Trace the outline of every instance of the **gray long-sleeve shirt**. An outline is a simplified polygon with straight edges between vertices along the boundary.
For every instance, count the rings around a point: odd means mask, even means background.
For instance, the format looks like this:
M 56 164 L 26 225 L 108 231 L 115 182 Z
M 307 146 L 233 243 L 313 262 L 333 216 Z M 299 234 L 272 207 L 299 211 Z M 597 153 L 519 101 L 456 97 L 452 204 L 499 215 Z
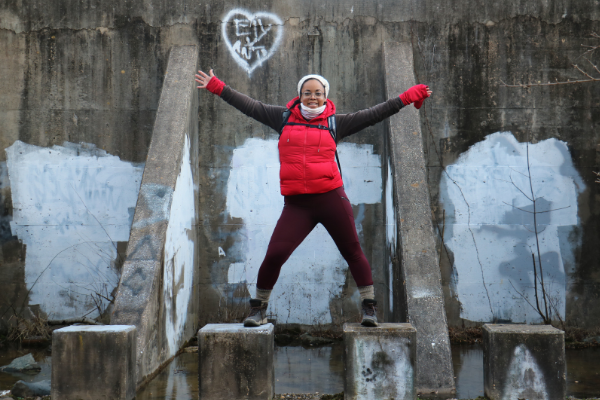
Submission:
M 373 107 L 348 114 L 335 114 L 337 133 L 337 142 L 347 137 L 379 122 L 398 112 L 404 105 L 398 96 Z M 228 103 L 246 115 L 266 125 L 279 132 L 283 121 L 283 112 L 287 109 L 284 107 L 265 104 L 236 91 L 228 86 L 225 86 L 220 97 Z

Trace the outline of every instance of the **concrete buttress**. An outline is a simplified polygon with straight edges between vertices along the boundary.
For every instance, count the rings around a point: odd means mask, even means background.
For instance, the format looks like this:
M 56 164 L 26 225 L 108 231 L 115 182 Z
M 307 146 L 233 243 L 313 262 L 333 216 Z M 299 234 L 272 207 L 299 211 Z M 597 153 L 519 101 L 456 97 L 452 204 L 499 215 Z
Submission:
M 136 356 L 138 387 L 151 379 L 163 365 L 172 359 L 185 342 L 195 334 L 198 306 L 196 241 L 198 170 L 198 148 L 197 91 L 193 75 L 198 69 L 198 48 L 194 46 L 176 46 L 171 49 L 156 117 L 151 141 L 138 198 L 121 278 L 116 296 L 111 324 L 122 324 L 135 325 L 137 329 L 137 352 Z
M 396 221 L 401 270 L 398 276 L 403 281 L 402 290 L 405 298 L 397 298 L 395 307 L 403 308 L 408 322 L 414 326 L 417 331 L 417 375 L 416 384 L 418 393 L 429 396 L 433 394 L 445 395 L 455 392 L 453 370 L 447 324 L 438 258 L 432 224 L 429 192 L 419 115 L 419 111 L 411 105 L 389 119 L 389 141 L 394 189 L 393 200 L 396 216 Z M 384 48 L 385 74 L 387 97 L 397 96 L 415 84 L 412 44 L 408 43 L 395 43 L 385 42 Z

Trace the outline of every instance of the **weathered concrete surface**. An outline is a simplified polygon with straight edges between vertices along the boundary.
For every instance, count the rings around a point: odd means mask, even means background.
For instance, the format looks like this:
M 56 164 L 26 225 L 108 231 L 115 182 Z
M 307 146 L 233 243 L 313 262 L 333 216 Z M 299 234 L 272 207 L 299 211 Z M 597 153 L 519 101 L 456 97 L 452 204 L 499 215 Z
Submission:
M 523 1 L 509 0 L 486 4 L 473 0 L 446 3 L 410 0 L 297 2 L 198 2 L 178 0 L 167 5 L 157 0 L 91 2 L 90 6 L 70 0 L 49 4 L 40 0 L 10 1 L 0 3 L 0 150 L 19 140 L 43 148 L 65 142 L 89 142 L 125 161 L 144 162 L 171 45 L 199 44 L 204 70 L 214 66 L 216 74 L 233 87 L 267 103 L 284 104 L 294 95 L 297 79 L 308 72 L 322 73 L 331 81 L 332 97 L 340 113 L 354 111 L 386 100 L 381 59 L 383 40 L 412 43 L 419 82 L 428 83 L 435 93 L 421 111 L 436 231 L 447 240 L 456 240 L 453 207 L 445 201 L 440 185 L 444 167 L 454 164 L 463 153 L 496 132 L 510 131 L 521 144 L 556 139 L 564 141 L 586 188 L 577 197 L 577 224 L 560 232 L 560 252 L 548 248 L 548 258 L 563 257 L 565 286 L 565 318 L 568 324 L 594 327 L 600 320 L 600 280 L 597 270 L 600 210 L 594 172 L 600 165 L 594 144 L 600 140 L 599 86 L 595 84 L 517 89 L 503 87 L 500 82 L 564 80 L 581 77 L 570 64 L 590 65 L 578 61 L 583 45 L 598 44 L 589 34 L 600 31 L 600 5 L 594 0 Z M 261 260 L 248 260 L 248 248 L 260 253 L 247 238 L 248 215 L 234 216 L 227 211 L 227 187 L 232 170 L 232 153 L 251 139 L 271 144 L 274 134 L 211 96 L 200 95 L 200 119 L 203 180 L 198 234 L 204 245 L 199 263 L 203 290 L 203 322 L 227 319 L 248 298 L 250 286 L 228 277 L 231 265 L 255 266 Z M 243 7 L 248 13 L 269 12 L 281 19 L 283 34 L 276 52 L 250 75 L 237 63 L 223 37 L 221 23 L 230 10 Z M 13 214 L 10 184 L 0 185 L 0 262 L 10 267 L 0 278 L 0 313 L 8 317 L 11 304 L 26 313 L 38 303 L 28 301 L 24 267 L 27 247 L 8 228 Z M 398 282 L 388 268 L 396 255 L 387 251 L 384 203 L 359 201 L 353 205 L 363 247 L 374 271 L 379 303 L 385 320 L 402 320 L 388 305 L 388 282 Z M 469 297 L 458 282 L 484 289 L 449 247 L 440 246 L 442 277 L 449 322 L 454 326 L 482 323 L 463 312 L 475 303 L 487 305 L 486 295 Z M 338 326 L 358 310 L 354 284 L 340 259 L 335 259 L 335 272 L 323 280 L 331 290 L 318 292 L 310 306 Z M 511 321 L 532 314 L 504 277 L 517 281 L 509 263 L 514 252 L 503 251 L 486 270 L 505 298 L 494 306 L 494 318 Z M 380 174 L 385 188 L 387 154 L 384 123 L 346 140 L 345 144 L 373 146 L 368 158 L 364 153 L 345 175 L 349 179 L 374 157 L 380 160 Z M 300 295 L 312 294 L 303 288 L 315 286 L 302 280 L 313 272 L 311 255 L 320 256 L 324 240 L 299 250 L 297 265 L 304 265 L 302 273 L 290 276 L 286 289 L 302 288 Z M 379 192 L 371 187 L 364 180 L 355 184 L 365 192 Z M 262 180 L 258 196 L 267 194 Z M 266 149 L 253 157 L 263 161 Z M 254 227 L 267 225 L 258 218 Z
M 274 392 L 274 376 L 273 367 L 274 345 L 274 325 L 268 324 L 253 328 L 247 328 L 240 324 L 208 324 L 198 331 L 199 383 L 200 400 L 269 400 L 273 398 Z
M 116 299 L 111 324 L 134 324 L 138 329 L 137 344 L 137 379 L 140 384 L 151 378 L 158 368 L 173 357 L 184 343 L 194 335 L 197 326 L 198 302 L 195 229 L 197 210 L 197 167 L 198 161 L 197 126 L 197 93 L 192 76 L 197 69 L 198 51 L 196 46 L 180 46 L 172 48 L 154 127 L 152 139 L 144 172 L 125 261 Z
M 417 332 L 411 324 L 403 323 L 396 324 L 384 323 L 375 328 L 366 328 L 357 323 L 346 323 L 343 328 L 345 376 L 344 393 L 344 399 L 349 400 L 394 399 L 412 400 L 417 398 L 416 379 L 417 363 Z
M 56 330 L 52 333 L 52 361 L 51 394 L 52 398 L 70 400 L 103 400 L 107 399 L 124 400 L 130 400 L 135 397 L 136 389 L 136 328 L 132 326 L 117 325 L 109 326 L 94 326 L 75 325 Z
M 397 115 L 390 118 L 389 138 L 392 174 L 394 181 L 394 201 L 398 233 L 399 276 L 404 286 L 402 292 L 405 297 L 396 296 L 396 307 L 405 309 L 406 318 L 417 330 L 417 352 L 418 366 L 416 383 L 420 393 L 436 392 L 451 394 L 454 390 L 453 371 L 438 256 L 432 222 L 426 167 L 421 130 L 418 111 L 412 105 L 404 109 L 402 115 Z M 390 97 L 415 84 L 412 46 L 407 43 L 395 43 L 385 42 L 384 48 L 386 90 Z
M 483 328 L 484 374 L 484 388 L 485 396 L 493 400 L 525 398 L 533 400 L 563 400 L 566 396 L 566 364 L 564 340 L 564 332 L 548 325 L 522 325 L 486 324 Z

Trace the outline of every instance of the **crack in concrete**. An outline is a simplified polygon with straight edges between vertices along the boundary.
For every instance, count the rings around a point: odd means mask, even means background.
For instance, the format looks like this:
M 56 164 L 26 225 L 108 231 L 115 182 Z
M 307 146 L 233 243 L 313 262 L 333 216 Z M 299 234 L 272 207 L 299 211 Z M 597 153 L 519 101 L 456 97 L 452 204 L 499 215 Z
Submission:
M 438 159 L 439 165 L 442 168 L 443 172 L 448 178 L 459 190 L 464 201 L 467 206 L 468 218 L 467 225 L 473 241 L 475 248 L 478 262 L 480 267 L 483 285 L 485 290 L 492 316 L 495 320 L 495 316 L 489 292 L 485 280 L 482 262 L 481 261 L 479 251 L 471 224 L 471 209 L 462 189 L 454 179 L 450 175 L 446 169 L 440 154 L 437 148 L 431 127 L 426 111 L 427 104 L 423 109 L 425 119 L 427 124 L 429 135 L 431 138 L 436 155 Z M 437 229 L 442 241 L 447 256 L 450 262 L 449 252 L 443 240 L 443 237 L 440 231 L 439 223 L 436 222 Z M 411 25 L 411 42 L 414 48 L 414 32 Z M 422 82 L 416 69 L 415 70 L 415 74 L 419 82 Z M 422 51 L 419 46 L 421 58 L 423 58 Z

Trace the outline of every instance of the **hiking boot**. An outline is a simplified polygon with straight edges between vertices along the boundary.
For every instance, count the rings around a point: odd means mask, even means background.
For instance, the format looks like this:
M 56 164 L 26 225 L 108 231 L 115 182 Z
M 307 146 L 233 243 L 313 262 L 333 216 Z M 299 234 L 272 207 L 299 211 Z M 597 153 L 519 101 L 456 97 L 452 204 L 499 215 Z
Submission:
M 370 299 L 364 299 L 362 305 L 362 320 L 361 325 L 369 327 L 374 327 L 378 326 L 377 315 L 376 317 L 377 309 L 377 301 Z
M 251 299 L 250 302 L 251 309 L 249 314 L 244 321 L 244 327 L 257 327 L 267 323 L 267 317 L 266 310 L 267 312 L 268 303 L 257 299 Z

